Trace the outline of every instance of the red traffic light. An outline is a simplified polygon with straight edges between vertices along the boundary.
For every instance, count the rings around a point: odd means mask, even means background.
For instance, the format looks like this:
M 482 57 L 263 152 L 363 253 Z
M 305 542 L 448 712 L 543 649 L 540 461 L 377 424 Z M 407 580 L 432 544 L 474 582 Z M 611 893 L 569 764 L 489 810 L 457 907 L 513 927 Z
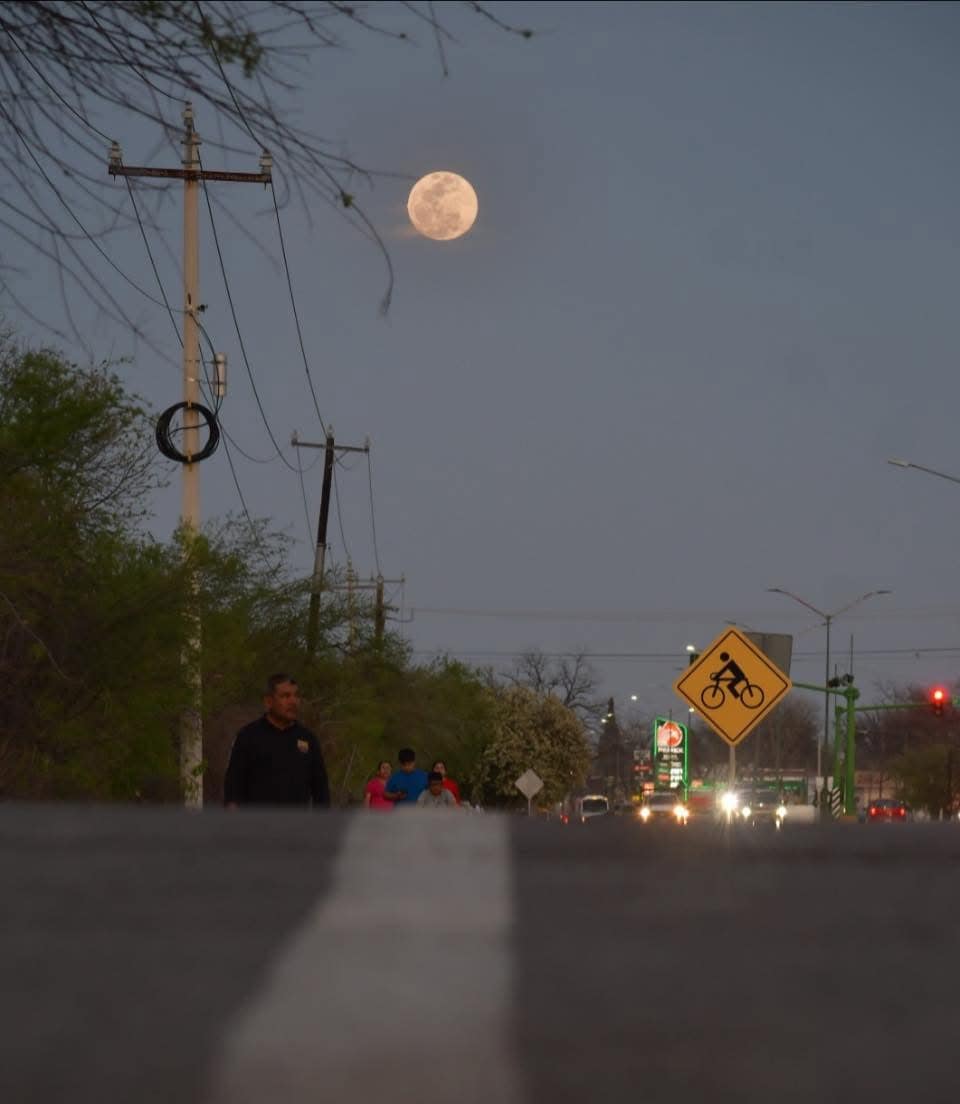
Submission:
M 932 698 L 934 702 L 943 702 L 945 699 L 945 691 L 941 688 L 937 688 L 932 691 Z
M 949 700 L 946 690 L 941 687 L 934 687 L 930 693 L 930 699 L 935 716 L 942 716 L 945 703 Z

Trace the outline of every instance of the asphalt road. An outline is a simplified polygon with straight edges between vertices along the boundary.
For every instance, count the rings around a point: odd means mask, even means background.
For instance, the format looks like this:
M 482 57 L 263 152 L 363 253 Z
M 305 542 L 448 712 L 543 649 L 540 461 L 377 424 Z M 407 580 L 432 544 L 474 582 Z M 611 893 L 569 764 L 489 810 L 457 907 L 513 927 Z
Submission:
M 950 1100 L 956 1098 L 955 1026 L 959 992 L 960 825 L 842 825 L 728 835 L 711 825 L 654 829 L 619 820 L 566 827 L 514 818 L 448 813 L 339 816 L 0 805 L 0 1102 L 15 1104 L 250 1104 L 386 1100 L 400 1104 L 630 1101 L 659 1102 Z

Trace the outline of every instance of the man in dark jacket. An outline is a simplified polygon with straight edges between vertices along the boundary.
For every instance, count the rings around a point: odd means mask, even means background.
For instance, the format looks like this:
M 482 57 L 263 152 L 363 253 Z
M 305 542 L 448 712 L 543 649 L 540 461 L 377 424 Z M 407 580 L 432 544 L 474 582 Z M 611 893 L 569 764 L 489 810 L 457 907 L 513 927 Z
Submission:
M 299 689 L 294 678 L 279 672 L 268 679 L 264 701 L 266 711 L 263 716 L 240 730 L 234 741 L 226 774 L 224 792 L 225 805 L 229 808 L 245 805 L 291 805 L 328 807 L 330 803 L 328 779 L 319 745 L 313 733 L 298 722 L 300 702 Z

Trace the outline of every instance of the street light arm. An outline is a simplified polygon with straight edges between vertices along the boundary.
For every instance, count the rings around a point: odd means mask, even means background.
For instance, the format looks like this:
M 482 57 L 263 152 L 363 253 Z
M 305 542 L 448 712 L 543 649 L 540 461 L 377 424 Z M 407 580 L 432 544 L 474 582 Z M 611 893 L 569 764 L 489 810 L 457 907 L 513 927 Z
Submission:
M 876 589 L 865 593 L 848 604 L 830 615 L 831 619 L 839 616 L 872 597 L 891 594 L 893 590 L 885 589 Z
M 783 588 L 777 587 L 766 588 L 768 593 L 777 593 L 789 597 L 810 610 L 825 620 L 830 616 L 805 600 Z
M 892 465 L 904 468 L 912 468 L 956 483 L 960 483 L 960 478 L 919 464 L 897 458 L 891 458 L 886 461 Z

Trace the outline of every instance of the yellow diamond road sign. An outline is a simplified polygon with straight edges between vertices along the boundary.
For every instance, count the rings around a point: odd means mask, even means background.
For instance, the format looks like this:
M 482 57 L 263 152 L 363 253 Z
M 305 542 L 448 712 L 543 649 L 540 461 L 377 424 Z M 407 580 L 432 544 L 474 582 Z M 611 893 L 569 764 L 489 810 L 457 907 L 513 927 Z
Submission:
M 731 628 L 722 633 L 700 656 L 674 684 L 674 690 L 694 708 L 731 747 L 737 745 L 773 708 L 792 687 L 792 682 L 762 651 L 737 629 Z

